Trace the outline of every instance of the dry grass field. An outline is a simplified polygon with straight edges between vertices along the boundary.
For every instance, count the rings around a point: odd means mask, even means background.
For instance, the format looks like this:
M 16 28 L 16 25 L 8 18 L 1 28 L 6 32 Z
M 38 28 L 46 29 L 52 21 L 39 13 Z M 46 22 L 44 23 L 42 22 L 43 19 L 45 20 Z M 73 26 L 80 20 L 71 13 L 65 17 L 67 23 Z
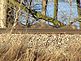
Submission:
M 0 61 L 81 61 L 81 35 L 79 34 L 72 34 L 74 35 L 68 34 L 11 34 L 8 33 L 4 34 L 0 34 Z

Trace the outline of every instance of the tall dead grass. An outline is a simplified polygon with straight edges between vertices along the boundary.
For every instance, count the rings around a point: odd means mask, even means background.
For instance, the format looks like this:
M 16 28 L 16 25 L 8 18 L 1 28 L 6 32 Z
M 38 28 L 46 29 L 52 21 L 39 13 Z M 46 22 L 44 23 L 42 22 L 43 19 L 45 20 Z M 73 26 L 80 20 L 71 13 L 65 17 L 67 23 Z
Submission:
M 29 34 L 23 34 L 25 35 L 21 34 L 23 35 L 19 34 L 14 34 L 13 36 L 13 34 L 9 36 L 7 33 L 7 35 L 6 34 L 0 35 L 0 61 L 81 61 L 81 42 L 80 40 L 72 41 L 74 40 L 69 40 L 69 42 L 68 42 L 66 47 L 63 45 L 64 46 L 60 45 L 60 49 L 59 47 L 58 49 L 56 45 L 59 45 L 57 44 L 55 45 L 60 39 L 58 41 L 57 36 L 55 39 L 57 39 L 55 43 L 54 44 L 53 46 L 52 44 L 54 43 L 49 43 L 46 41 L 48 37 L 44 37 L 44 39 L 41 38 L 44 36 L 39 35 L 35 34 L 37 35 Z M 36 38 L 37 36 L 42 36 L 37 38 Z M 52 36 L 51 37 L 51 38 L 55 36 L 56 35 Z M 55 41 L 54 39 L 52 40 Z M 44 35 L 43 33 L 42 35 Z M 51 40 L 50 38 L 49 40 Z M 40 43 L 39 41 L 40 39 Z

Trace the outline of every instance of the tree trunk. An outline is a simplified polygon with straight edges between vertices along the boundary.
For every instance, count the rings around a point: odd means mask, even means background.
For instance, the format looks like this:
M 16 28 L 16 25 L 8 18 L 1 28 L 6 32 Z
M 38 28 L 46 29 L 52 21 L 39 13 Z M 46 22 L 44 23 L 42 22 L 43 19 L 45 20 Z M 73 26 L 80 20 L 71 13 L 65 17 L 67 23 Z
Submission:
M 54 0 L 54 18 L 57 20 L 58 8 L 58 0 Z
M 46 17 L 46 12 L 47 4 L 47 0 L 42 0 L 42 15 L 45 15 Z M 39 23 L 41 23 L 41 25 L 41 27 L 44 27 L 44 25 L 42 25 L 43 24 L 45 24 L 45 21 L 43 20 Z
M 70 0 L 70 21 L 72 17 L 72 0 Z
M 77 4 L 78 12 L 78 16 L 81 17 L 81 0 L 77 0 Z
M 30 7 L 31 9 L 32 4 L 32 0 L 30 0 L 30 5 L 29 3 Z
M 78 14 L 79 18 L 81 18 L 81 0 L 77 0 L 77 4 Z M 81 22 L 80 24 L 80 29 L 81 27 Z
M 0 4 L 1 2 L 0 7 L 0 28 L 5 28 L 6 26 L 6 8 L 7 0 L 0 0 Z
M 47 5 L 47 0 L 42 0 L 42 14 L 45 15 L 46 15 L 46 11 Z

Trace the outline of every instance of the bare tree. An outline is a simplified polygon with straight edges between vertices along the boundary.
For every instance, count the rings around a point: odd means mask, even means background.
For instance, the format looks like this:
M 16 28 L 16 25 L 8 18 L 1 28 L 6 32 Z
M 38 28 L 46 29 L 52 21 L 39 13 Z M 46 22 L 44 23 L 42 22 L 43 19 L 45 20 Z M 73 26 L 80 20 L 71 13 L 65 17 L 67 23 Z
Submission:
M 81 18 L 81 0 L 75 0 L 77 1 L 77 5 L 78 13 L 79 18 Z M 81 27 L 81 22 L 80 24 L 80 29 Z
M 81 17 L 81 0 L 77 0 L 77 1 L 78 13 L 79 17 Z
M 70 18 L 71 20 L 72 12 L 72 0 L 70 0 Z
M 46 15 L 46 11 L 47 5 L 48 0 L 42 0 L 42 14 L 45 15 Z
M 41 13 L 31 9 L 32 8 L 29 8 L 22 4 L 20 5 L 20 3 L 14 0 L 9 0 L 12 4 L 17 6 L 18 8 L 20 6 L 22 10 L 24 11 L 28 10 L 31 15 L 35 18 L 40 19 L 44 19 L 42 20 L 48 21 L 54 24 L 54 26 L 57 26 L 62 27 L 66 25 L 61 22 L 57 20 L 56 21 L 52 18 L 42 14 Z
M 7 6 L 6 8 L 7 1 L 5 0 L 0 0 L 0 16 L 1 14 L 0 19 L 0 27 L 2 28 L 6 28 L 6 10 Z
M 54 18 L 57 19 L 58 9 L 58 0 L 54 0 Z

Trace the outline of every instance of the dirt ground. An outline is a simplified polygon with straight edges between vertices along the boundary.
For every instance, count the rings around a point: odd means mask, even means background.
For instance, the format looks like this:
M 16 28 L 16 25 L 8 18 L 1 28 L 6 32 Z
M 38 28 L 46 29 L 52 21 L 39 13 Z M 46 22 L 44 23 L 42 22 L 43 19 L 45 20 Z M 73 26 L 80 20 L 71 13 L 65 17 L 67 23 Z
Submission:
M 81 35 L 79 34 L 11 34 L 5 33 L 7 34 L 0 34 L 0 61 L 81 61 Z

